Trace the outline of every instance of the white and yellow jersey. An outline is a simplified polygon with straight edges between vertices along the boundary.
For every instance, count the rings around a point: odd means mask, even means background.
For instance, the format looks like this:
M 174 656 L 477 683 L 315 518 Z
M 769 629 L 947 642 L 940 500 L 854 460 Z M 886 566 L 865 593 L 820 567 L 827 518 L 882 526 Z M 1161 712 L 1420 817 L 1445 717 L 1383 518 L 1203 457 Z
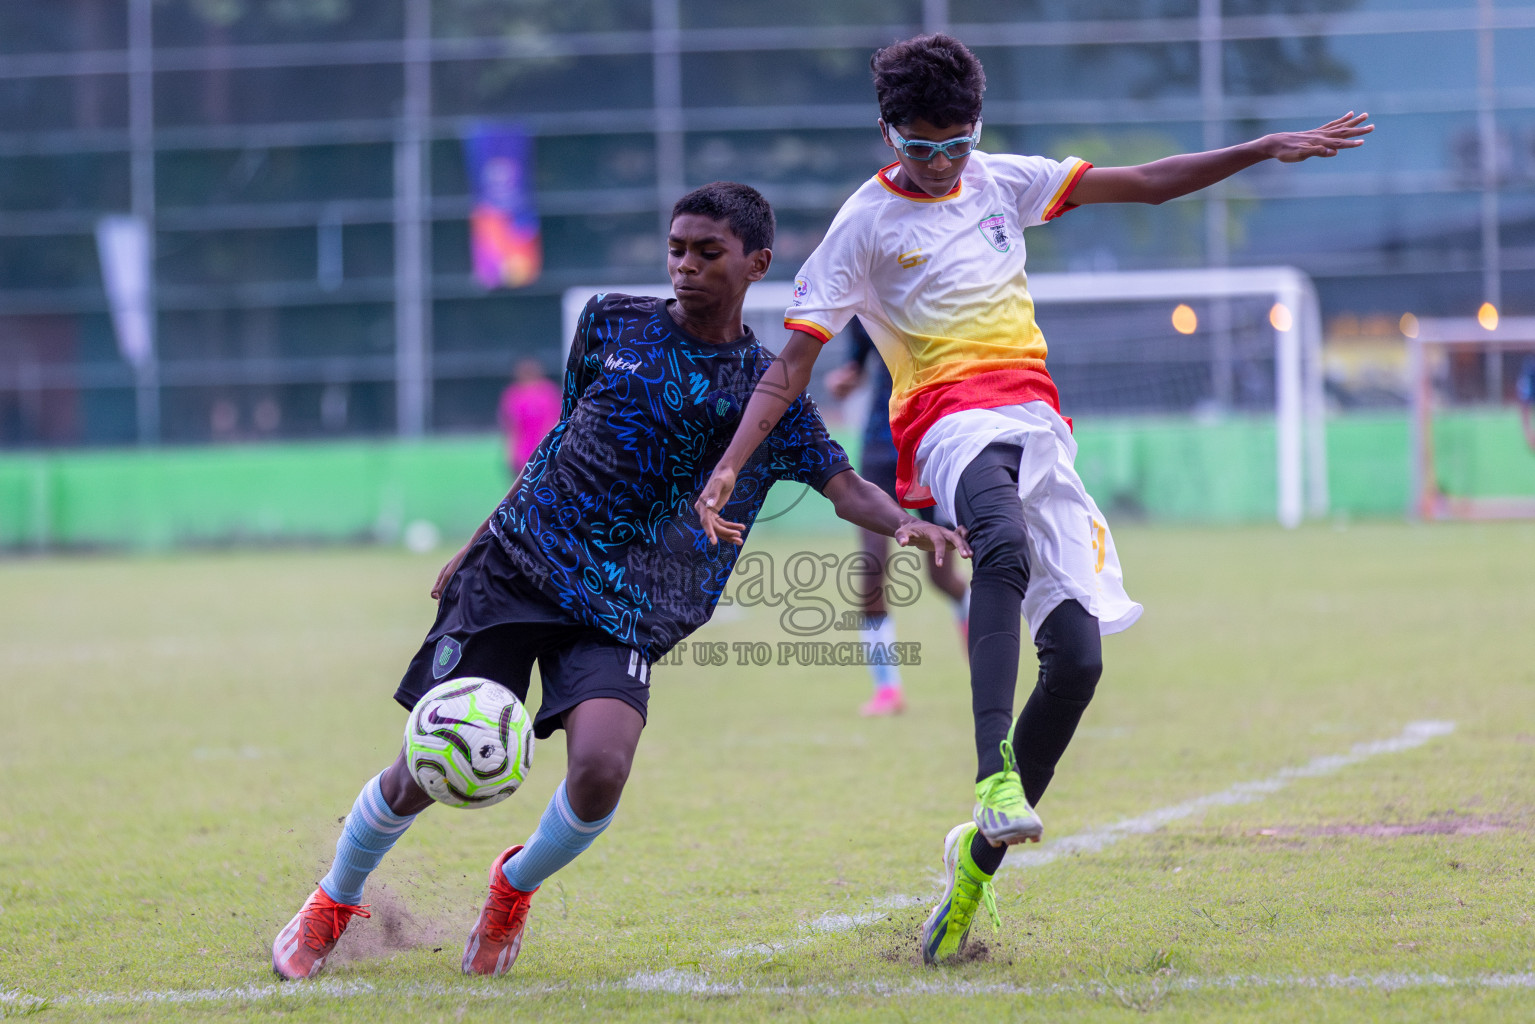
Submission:
M 884 167 L 845 202 L 824 239 L 795 278 L 795 303 L 786 313 L 785 326 L 827 341 L 858 315 L 889 368 L 893 382 L 889 413 L 898 453 L 898 491 L 908 508 L 932 505 L 932 496 L 916 480 L 913 458 L 924 433 L 941 415 L 965 409 L 992 408 L 1043 399 L 1059 410 L 1055 387 L 1045 369 L 1047 345 L 1035 321 L 1033 301 L 1027 289 L 1023 228 L 1040 225 L 1072 208 L 1069 195 L 1091 164 L 1073 157 L 1061 162 L 1035 156 L 995 155 L 975 151 L 951 193 L 937 198 L 897 187 L 891 179 L 899 165 Z

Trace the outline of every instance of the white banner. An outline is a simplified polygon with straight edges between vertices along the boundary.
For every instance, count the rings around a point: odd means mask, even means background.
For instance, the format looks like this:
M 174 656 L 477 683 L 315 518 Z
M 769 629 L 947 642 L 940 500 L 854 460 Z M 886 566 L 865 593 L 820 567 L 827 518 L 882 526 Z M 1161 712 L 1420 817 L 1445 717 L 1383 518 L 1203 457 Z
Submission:
M 96 224 L 96 237 L 103 281 L 108 298 L 118 347 L 124 359 L 135 367 L 142 367 L 153 357 L 153 337 L 149 304 L 149 238 L 147 226 L 142 218 L 131 215 L 114 215 L 101 218 Z

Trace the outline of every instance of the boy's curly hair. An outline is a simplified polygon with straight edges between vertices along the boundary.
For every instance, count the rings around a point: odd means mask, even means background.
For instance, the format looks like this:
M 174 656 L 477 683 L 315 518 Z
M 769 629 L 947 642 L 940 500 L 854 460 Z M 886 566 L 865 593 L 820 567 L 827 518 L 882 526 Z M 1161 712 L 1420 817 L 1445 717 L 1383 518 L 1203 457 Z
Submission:
M 986 77 L 979 60 L 961 41 L 942 33 L 918 36 L 892 44 L 877 51 L 870 61 L 881 116 L 888 125 L 908 125 L 918 118 L 940 127 L 972 123 L 979 119 Z

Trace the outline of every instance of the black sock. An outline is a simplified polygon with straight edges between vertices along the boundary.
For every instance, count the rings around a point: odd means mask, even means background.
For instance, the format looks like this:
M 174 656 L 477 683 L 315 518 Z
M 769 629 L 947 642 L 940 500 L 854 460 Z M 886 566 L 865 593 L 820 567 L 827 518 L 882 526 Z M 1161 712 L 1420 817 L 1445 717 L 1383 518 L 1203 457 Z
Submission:
M 1088 701 L 1074 701 L 1055 697 L 1036 687 L 1019 716 L 1013 732 L 1012 741 L 1025 796 L 1031 805 L 1037 807 L 1053 777 L 1055 766 L 1063 755 L 1087 706 Z
M 972 859 L 981 870 L 989 875 L 994 875 L 1002 863 L 1006 853 L 1006 847 L 993 847 L 977 830 L 972 839 L 970 850 Z

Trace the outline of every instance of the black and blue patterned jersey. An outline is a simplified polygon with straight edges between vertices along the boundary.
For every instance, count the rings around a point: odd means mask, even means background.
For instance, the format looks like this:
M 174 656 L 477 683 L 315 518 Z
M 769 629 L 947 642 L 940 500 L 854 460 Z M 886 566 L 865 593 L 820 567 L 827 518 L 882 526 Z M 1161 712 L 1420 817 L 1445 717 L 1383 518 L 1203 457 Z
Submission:
M 750 333 L 735 343 L 717 345 L 692 337 L 676 324 L 660 298 L 602 294 L 589 301 L 578 322 L 567 366 L 561 420 L 529 459 L 519 483 L 492 515 L 489 525 L 520 570 L 574 619 L 604 631 L 655 660 L 709 619 L 741 549 L 731 544 L 710 545 L 692 503 L 731 440 L 747 400 L 773 358 Z M 830 438 L 814 401 L 802 394 L 742 469 L 724 518 L 751 526 L 774 482 L 795 481 L 821 489 L 832 476 L 850 468 L 846 452 Z

